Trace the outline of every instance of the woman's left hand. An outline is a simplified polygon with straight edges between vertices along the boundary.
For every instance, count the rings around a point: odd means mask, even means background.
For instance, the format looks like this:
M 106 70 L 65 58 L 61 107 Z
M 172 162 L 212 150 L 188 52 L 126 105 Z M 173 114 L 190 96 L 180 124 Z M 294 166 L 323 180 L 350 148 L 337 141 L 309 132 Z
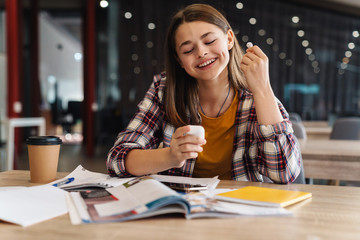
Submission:
M 251 47 L 246 50 L 246 54 L 243 57 L 240 67 L 244 74 L 248 85 L 249 89 L 254 95 L 258 93 L 263 93 L 271 89 L 269 77 L 269 62 L 267 57 L 264 53 L 259 47 L 255 45 L 255 46 Z
M 284 121 L 274 94 L 271 87 L 269 77 L 269 64 L 267 56 L 263 52 L 258 46 L 254 46 L 247 49 L 240 66 L 245 76 L 249 89 L 252 93 L 254 98 L 257 117 L 258 124 L 267 125 L 278 123 Z

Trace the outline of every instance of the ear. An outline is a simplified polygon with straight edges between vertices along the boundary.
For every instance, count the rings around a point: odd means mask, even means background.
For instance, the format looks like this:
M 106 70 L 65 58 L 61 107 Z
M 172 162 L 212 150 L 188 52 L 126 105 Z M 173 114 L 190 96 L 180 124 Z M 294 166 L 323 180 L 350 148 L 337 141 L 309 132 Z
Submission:
M 234 34 L 232 30 L 230 28 L 227 32 L 228 46 L 228 50 L 231 50 L 234 44 Z

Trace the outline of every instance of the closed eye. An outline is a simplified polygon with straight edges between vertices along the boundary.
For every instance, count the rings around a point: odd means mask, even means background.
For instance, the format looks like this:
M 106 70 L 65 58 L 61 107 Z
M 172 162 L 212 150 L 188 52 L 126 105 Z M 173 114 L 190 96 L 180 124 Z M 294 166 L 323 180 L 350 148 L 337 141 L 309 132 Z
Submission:
M 184 54 L 188 54 L 192 52 L 194 49 L 195 48 L 192 49 L 188 51 L 183 52 Z
M 215 42 L 217 39 L 215 39 L 209 42 L 207 42 L 204 44 L 209 45 Z

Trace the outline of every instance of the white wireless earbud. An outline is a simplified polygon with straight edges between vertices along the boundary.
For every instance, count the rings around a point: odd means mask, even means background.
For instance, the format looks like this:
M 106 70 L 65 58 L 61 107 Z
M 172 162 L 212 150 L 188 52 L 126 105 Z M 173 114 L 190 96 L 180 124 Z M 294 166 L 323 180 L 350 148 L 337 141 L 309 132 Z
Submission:
M 186 134 L 202 137 L 200 138 L 205 139 L 205 131 L 203 127 L 199 125 L 190 125 L 190 131 Z

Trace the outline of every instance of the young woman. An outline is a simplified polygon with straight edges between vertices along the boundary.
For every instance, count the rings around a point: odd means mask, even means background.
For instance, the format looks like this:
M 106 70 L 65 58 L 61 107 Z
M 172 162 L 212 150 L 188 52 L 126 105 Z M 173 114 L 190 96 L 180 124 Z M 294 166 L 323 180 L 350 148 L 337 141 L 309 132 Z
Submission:
M 275 97 L 269 81 L 268 58 L 258 46 L 249 47 L 244 54 L 228 22 L 223 15 L 211 6 L 202 4 L 193 4 L 180 11 L 173 17 L 168 30 L 166 41 L 166 72 L 156 76 L 143 101 L 138 105 L 139 109 L 125 130 L 120 133 L 113 147 L 108 154 L 107 167 L 110 175 L 124 177 L 134 176 L 156 173 L 194 177 L 208 177 L 217 176 L 221 179 L 228 179 L 248 181 L 264 181 L 264 176 L 277 183 L 285 183 L 292 182 L 300 172 L 301 160 L 300 150 L 292 129 L 287 113 L 281 103 Z M 205 129 L 205 140 L 198 137 L 186 134 L 190 131 L 189 125 L 202 125 Z M 163 147 L 159 148 L 161 142 Z

